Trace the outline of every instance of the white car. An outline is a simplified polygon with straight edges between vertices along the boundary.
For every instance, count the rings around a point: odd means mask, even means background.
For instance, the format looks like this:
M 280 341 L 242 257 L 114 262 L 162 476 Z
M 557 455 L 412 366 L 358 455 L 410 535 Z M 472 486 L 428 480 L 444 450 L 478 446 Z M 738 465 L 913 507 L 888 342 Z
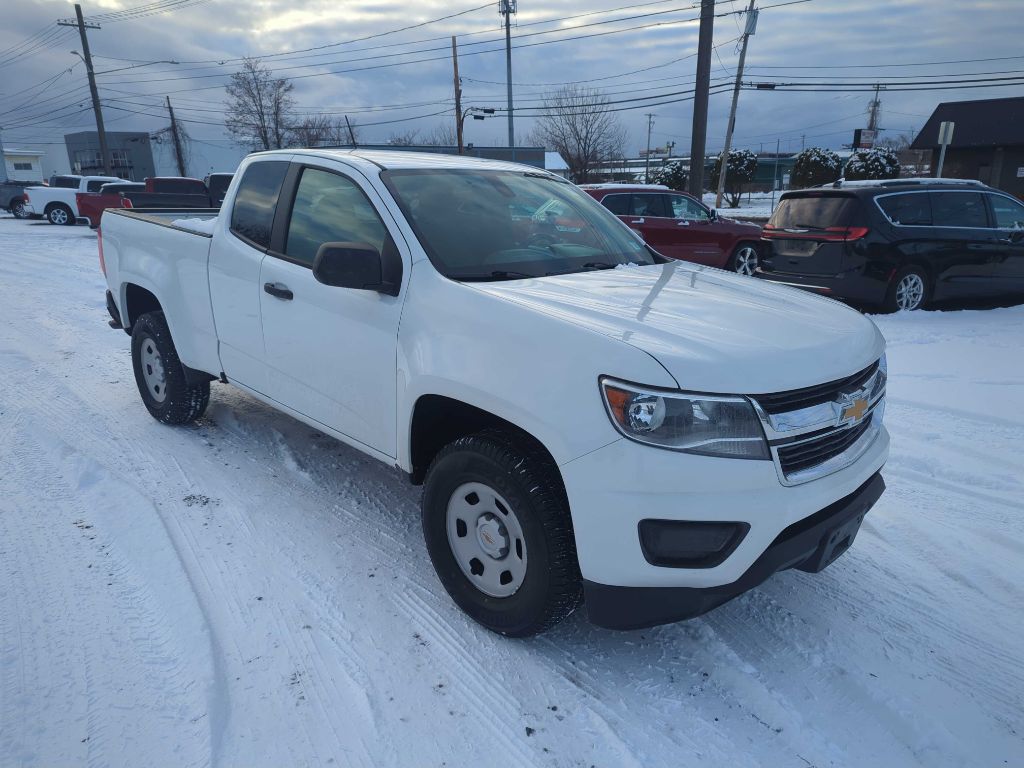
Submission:
M 613 628 L 641 627 L 699 615 L 789 567 L 819 572 L 850 546 L 864 516 L 885 488 L 880 473 L 890 441 L 882 422 L 886 377 L 883 337 L 869 319 L 833 301 L 718 270 L 662 258 L 587 194 L 548 172 L 510 163 L 387 151 L 283 150 L 249 155 L 234 178 L 219 215 L 108 209 L 100 238 L 112 325 L 130 332 L 135 376 L 144 405 L 161 422 L 183 424 L 202 416 L 216 378 L 404 472 L 423 488 L 422 527 L 436 574 L 456 603 L 479 623 L 504 635 L 525 636 L 549 628 L 584 601 L 591 621 Z M 555 202 L 572 226 L 556 229 L 522 214 Z
M 80 192 L 98 192 L 104 184 L 123 181 L 117 177 L 97 176 L 58 175 L 51 178 L 49 186 L 32 186 L 25 190 L 26 201 L 24 205 L 24 212 L 28 215 L 44 216 L 51 224 L 64 225 L 74 225 L 79 216 L 76 195 Z

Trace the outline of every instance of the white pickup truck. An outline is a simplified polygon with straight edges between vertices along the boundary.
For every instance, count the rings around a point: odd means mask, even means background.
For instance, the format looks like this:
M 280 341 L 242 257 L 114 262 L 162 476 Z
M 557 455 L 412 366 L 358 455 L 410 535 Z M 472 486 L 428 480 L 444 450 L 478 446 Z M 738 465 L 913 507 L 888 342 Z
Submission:
M 202 416 L 216 378 L 392 466 L 422 485 L 422 528 L 436 574 L 455 602 L 480 624 L 508 636 L 528 636 L 552 626 L 584 601 L 591 621 L 613 629 L 642 627 L 699 615 L 788 568 L 819 572 L 850 546 L 865 514 L 881 495 L 889 438 L 882 423 L 886 378 L 884 339 L 870 320 L 830 299 L 659 256 L 588 195 L 556 176 L 516 164 L 397 152 L 298 150 L 251 154 L 234 177 L 219 213 L 108 210 L 101 227 L 100 257 L 106 274 L 111 325 L 130 332 L 135 376 L 145 407 L 161 422 L 178 425 Z M 554 200 L 562 212 L 558 221 L 529 213 L 548 209 Z
M 29 186 L 25 191 L 24 214 L 44 216 L 51 224 L 62 225 L 74 225 L 79 216 L 76 194 L 80 192 L 99 192 L 104 184 L 123 181 L 117 177 L 100 176 L 57 175 L 51 178 L 49 186 Z

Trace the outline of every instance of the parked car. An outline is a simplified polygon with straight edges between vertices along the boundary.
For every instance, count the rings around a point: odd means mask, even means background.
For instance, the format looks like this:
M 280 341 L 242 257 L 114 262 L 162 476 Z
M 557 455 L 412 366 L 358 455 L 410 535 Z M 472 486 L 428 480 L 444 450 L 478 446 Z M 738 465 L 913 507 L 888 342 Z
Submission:
M 8 181 L 6 182 L 0 182 L 0 209 L 8 211 L 18 219 L 27 218 L 29 214 L 25 211 L 24 202 L 24 190 L 30 184 L 25 182 Z
M 582 185 L 583 189 L 640 234 L 649 245 L 664 256 L 712 266 L 752 276 L 757 266 L 761 229 L 759 225 L 722 218 L 715 209 L 709 208 L 689 194 L 656 185 L 633 185 L 602 184 L 598 185 Z
M 785 192 L 764 230 L 759 277 L 863 304 L 878 305 L 887 311 L 914 310 L 940 299 L 1024 294 L 1024 204 L 1007 194 L 977 182 L 939 180 L 935 183 L 893 180 L 878 184 L 840 184 L 831 188 Z
M 100 225 L 102 214 L 105 209 L 115 207 L 122 207 L 122 193 L 142 189 L 146 186 L 140 182 L 119 182 L 105 184 L 96 192 L 77 192 L 76 197 L 78 212 L 77 223 L 84 223 L 94 229 Z
M 211 207 L 219 208 L 223 200 L 227 190 L 233 177 L 232 173 L 212 173 L 207 176 L 205 181 L 210 199 Z
M 116 177 L 102 176 L 59 175 L 51 177 L 49 186 L 31 186 L 26 189 L 24 209 L 27 214 L 45 216 L 51 224 L 64 225 L 74 225 L 79 215 L 76 197 L 77 192 L 98 192 L 104 184 L 122 181 Z
M 135 377 L 144 406 L 165 424 L 184 424 L 200 417 L 209 402 L 211 380 L 219 379 L 393 467 L 424 486 L 421 514 L 427 549 L 442 584 L 457 604 L 482 625 L 504 635 L 526 636 L 552 626 L 584 600 L 592 622 L 614 628 L 641 627 L 698 615 L 757 585 L 782 568 L 821 571 L 851 545 L 865 515 L 881 494 L 889 437 L 882 423 L 886 381 L 884 340 L 870 319 L 833 301 L 660 256 L 579 188 L 552 174 L 519 164 L 415 153 L 314 150 L 265 151 L 245 158 L 218 214 L 107 210 L 99 241 L 112 325 L 129 332 Z M 553 208 L 573 226 L 548 228 L 524 214 Z

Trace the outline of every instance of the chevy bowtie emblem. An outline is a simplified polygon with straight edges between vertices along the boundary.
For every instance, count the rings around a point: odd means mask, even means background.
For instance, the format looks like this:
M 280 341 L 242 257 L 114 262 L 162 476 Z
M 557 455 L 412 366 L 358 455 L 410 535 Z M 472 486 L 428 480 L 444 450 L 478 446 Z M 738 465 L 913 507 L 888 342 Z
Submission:
M 840 417 L 841 423 L 856 423 L 862 419 L 868 407 L 868 399 L 862 395 L 854 399 L 850 402 L 843 405 Z

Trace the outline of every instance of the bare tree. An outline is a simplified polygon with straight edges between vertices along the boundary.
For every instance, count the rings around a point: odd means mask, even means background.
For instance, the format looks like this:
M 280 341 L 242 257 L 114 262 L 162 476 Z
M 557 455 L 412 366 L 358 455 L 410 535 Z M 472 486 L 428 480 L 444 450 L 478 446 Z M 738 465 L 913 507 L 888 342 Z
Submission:
M 387 143 L 396 146 L 410 146 L 416 143 L 419 133 L 419 129 L 408 129 L 401 132 L 392 132 L 388 138 Z
M 457 137 L 455 126 L 450 122 L 443 122 L 436 125 L 426 133 L 422 137 L 421 143 L 432 146 L 457 146 Z
M 310 148 L 335 143 L 333 139 L 335 125 L 329 117 L 321 114 L 307 116 L 292 126 L 290 144 L 295 147 Z
M 268 67 L 264 66 L 259 58 L 245 58 L 240 72 L 233 73 L 226 87 L 227 97 L 225 126 L 237 142 L 257 150 L 278 149 L 288 145 L 295 104 L 292 96 L 293 84 L 285 78 L 276 78 Z
M 544 115 L 538 118 L 533 135 L 535 140 L 560 153 L 568 165 L 572 178 L 579 183 L 587 182 L 599 165 L 621 154 L 626 138 L 625 131 L 610 108 L 608 100 L 600 91 L 567 84 L 544 98 Z

